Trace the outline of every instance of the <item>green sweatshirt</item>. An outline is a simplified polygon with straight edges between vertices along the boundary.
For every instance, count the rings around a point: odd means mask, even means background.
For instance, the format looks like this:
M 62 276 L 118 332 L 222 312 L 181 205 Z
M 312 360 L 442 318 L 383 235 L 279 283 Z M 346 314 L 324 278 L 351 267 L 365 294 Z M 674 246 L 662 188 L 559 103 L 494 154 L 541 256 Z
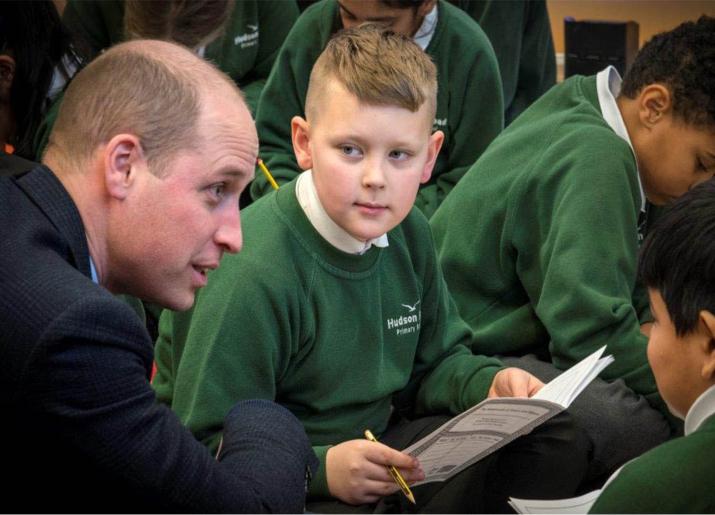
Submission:
M 295 0 L 237 0 L 223 35 L 209 44 L 205 50 L 204 57 L 214 63 L 241 87 L 253 112 L 280 47 L 299 13 Z M 120 0 L 69 0 L 63 13 L 63 21 L 70 30 L 87 44 L 91 55 L 96 55 L 102 50 L 124 40 L 124 2 Z
M 629 144 L 616 134 L 602 117 L 597 95 L 596 77 L 576 76 L 551 89 L 509 126 L 465 176 L 431 220 L 439 256 L 450 290 L 473 335 L 473 351 L 490 355 L 521 355 L 533 352 L 564 370 L 605 344 L 616 360 L 600 375 L 607 380 L 623 378 L 628 386 L 667 412 L 660 400 L 646 356 L 647 339 L 640 331 L 640 324 L 650 318 L 644 289 L 636 286 L 637 255 L 639 244 L 638 219 L 642 201 L 635 158 Z
M 445 140 L 429 182 L 421 186 L 415 205 L 429 217 L 471 165 L 503 128 L 503 103 L 501 85 L 497 61 L 486 35 L 472 19 L 461 10 L 443 1 L 439 0 L 437 26 L 426 50 L 437 66 L 439 83 L 436 118 L 434 128 L 445 132 Z M 290 121 L 294 115 L 304 116 L 304 106 L 309 78 L 312 67 L 332 34 L 342 27 L 336 0 L 324 0 L 310 6 L 300 17 L 289 34 L 280 52 L 259 102 L 256 119 L 259 136 L 261 156 L 279 184 L 289 181 L 299 173 L 292 147 Z M 257 174 L 251 188 L 251 195 L 255 199 L 273 191 L 262 174 Z
M 488 37 L 494 49 L 499 65 L 503 86 L 505 113 L 505 124 L 509 124 L 532 103 L 556 83 L 556 67 L 555 54 L 549 16 L 545 0 L 448 0 L 453 4 L 461 8 L 477 21 Z
M 215 447 L 225 413 L 239 400 L 253 398 L 275 399 L 299 417 L 323 465 L 311 484 L 311 495 L 328 495 L 324 464 L 328 446 L 361 437 L 366 427 L 380 435 L 387 427 L 392 405 L 411 416 L 443 412 L 458 413 L 484 399 L 496 372 L 503 367 L 498 360 L 472 354 L 465 345 L 469 333 L 448 293 L 436 257 L 429 227 L 423 215 L 415 208 L 401 225 L 388 233 L 389 247 L 373 247 L 362 255 L 347 254 L 329 245 L 312 226 L 297 202 L 294 181 L 243 211 L 244 251 L 224 257 L 220 267 L 210 275 L 208 284 L 198 295 L 194 310 L 182 313 L 164 312 L 160 322 L 160 335 L 155 349 L 158 371 L 154 383 L 159 399 L 169 404 L 196 437 Z
M 588 513 L 715 513 L 715 490 L 712 483 L 715 476 L 715 461 L 712 456 L 715 445 L 715 416 L 711 416 L 699 429 L 690 435 L 669 441 L 651 450 L 625 465 L 613 481 L 606 486 Z
M 255 113 L 258 100 L 279 49 L 299 13 L 295 0 L 237 0 L 224 33 L 206 47 L 204 57 L 211 61 L 232 78 L 242 90 L 251 111 Z M 69 0 L 63 13 L 63 22 L 85 48 L 91 58 L 114 44 L 124 41 L 124 2 L 120 0 Z M 62 98 L 61 93 L 48 111 L 35 136 L 34 145 L 36 159 L 40 160 L 57 117 Z

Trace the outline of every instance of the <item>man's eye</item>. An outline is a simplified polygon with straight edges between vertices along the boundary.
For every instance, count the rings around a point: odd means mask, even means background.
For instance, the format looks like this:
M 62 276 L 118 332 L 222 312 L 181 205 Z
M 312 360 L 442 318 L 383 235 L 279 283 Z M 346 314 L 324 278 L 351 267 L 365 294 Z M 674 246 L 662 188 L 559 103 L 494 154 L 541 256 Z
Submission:
M 225 183 L 217 183 L 209 187 L 209 192 L 211 196 L 212 196 L 214 200 L 218 200 L 222 199 L 225 193 L 226 187 Z

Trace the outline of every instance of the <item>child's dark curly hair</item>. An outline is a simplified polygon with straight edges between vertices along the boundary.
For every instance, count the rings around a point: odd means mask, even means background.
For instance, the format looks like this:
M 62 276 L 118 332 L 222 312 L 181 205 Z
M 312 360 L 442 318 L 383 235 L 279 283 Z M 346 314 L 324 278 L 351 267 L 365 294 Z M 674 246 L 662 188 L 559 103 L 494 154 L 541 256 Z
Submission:
M 671 91 L 673 99 L 673 113 L 687 123 L 703 127 L 715 127 L 715 18 L 708 16 L 701 16 L 697 22 L 685 22 L 674 29 L 654 36 L 639 52 L 623 80 L 621 94 L 629 98 L 635 98 L 643 87 L 650 84 L 659 83 L 666 85 Z

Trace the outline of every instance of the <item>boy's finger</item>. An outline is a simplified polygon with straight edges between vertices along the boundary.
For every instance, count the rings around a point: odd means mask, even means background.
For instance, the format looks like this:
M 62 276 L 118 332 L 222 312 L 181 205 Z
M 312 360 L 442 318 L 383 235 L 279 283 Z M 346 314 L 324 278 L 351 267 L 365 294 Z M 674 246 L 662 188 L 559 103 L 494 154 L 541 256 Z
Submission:
M 405 453 L 398 451 L 378 442 L 372 442 L 373 444 L 366 456 L 368 460 L 385 466 L 390 465 L 406 469 L 413 469 L 419 467 L 419 463 L 417 459 Z

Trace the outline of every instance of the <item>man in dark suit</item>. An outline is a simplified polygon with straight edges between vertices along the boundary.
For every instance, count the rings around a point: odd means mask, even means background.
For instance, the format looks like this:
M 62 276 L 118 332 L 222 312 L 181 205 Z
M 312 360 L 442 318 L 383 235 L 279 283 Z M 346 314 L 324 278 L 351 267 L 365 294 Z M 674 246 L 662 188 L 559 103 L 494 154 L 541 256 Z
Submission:
M 4 511 L 56 512 L 219 511 L 303 511 L 306 480 L 317 463 L 300 424 L 287 410 L 267 401 L 245 401 L 235 406 L 225 419 L 223 442 L 217 461 L 180 423 L 176 416 L 156 401 L 148 379 L 153 361 L 152 343 L 136 314 L 111 294 L 125 293 L 175 309 L 189 309 L 209 270 L 218 266 L 223 251 L 238 252 L 242 244 L 237 197 L 253 176 L 258 141 L 249 112 L 233 83 L 210 65 L 183 48 L 167 43 L 137 40 L 111 48 L 76 76 L 67 93 L 43 160 L 23 175 L 0 178 L 0 362 L 0 454 L 4 468 L 2 503 Z

